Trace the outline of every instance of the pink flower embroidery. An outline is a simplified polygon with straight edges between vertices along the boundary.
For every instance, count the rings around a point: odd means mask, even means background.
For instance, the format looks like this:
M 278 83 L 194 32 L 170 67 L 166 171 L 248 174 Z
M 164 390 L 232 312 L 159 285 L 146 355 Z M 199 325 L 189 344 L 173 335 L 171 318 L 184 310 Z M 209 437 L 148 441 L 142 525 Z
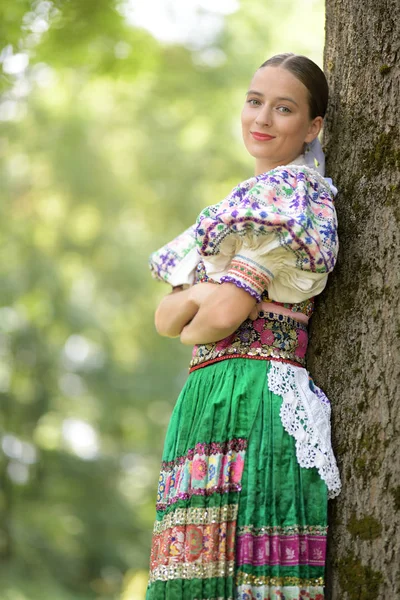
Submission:
M 301 358 L 305 356 L 307 348 L 308 342 L 308 337 L 307 333 L 303 330 L 299 329 L 297 329 L 297 336 L 298 346 L 295 351 L 295 355 Z
M 261 343 L 267 345 L 272 345 L 275 339 L 274 333 L 270 330 L 266 330 L 262 332 L 261 331 L 260 337 Z
M 229 459 L 228 455 L 223 455 L 222 457 L 219 476 L 218 485 L 218 486 L 222 486 L 225 482 L 225 478 L 228 481 L 227 472 L 229 468 Z
M 234 483 L 239 483 L 241 479 L 244 466 L 244 461 L 240 454 L 238 454 L 235 459 L 231 464 L 230 469 L 231 481 Z
M 224 339 L 219 341 L 216 345 L 215 349 L 216 351 L 220 351 L 230 346 L 233 341 L 235 334 L 231 334 L 231 335 Z
M 262 344 L 258 341 L 256 341 L 252 343 L 250 347 L 253 348 L 261 348 L 262 346 Z
M 254 321 L 253 322 L 253 327 L 257 332 L 261 333 L 263 330 L 265 321 L 262 319 L 258 319 Z
M 176 473 L 175 478 L 175 485 L 178 490 L 179 488 L 182 477 L 183 470 L 183 466 L 179 466 Z
M 203 480 L 207 472 L 207 462 L 203 459 L 198 459 L 194 460 L 192 464 L 192 478 L 198 480 Z

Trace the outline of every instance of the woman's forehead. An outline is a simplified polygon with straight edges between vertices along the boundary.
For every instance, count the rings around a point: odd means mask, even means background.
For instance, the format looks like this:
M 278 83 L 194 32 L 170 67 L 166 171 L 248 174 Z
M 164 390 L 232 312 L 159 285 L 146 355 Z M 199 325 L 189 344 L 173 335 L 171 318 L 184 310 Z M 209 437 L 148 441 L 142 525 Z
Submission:
M 264 95 L 265 96 L 276 96 L 280 97 L 291 96 L 295 96 L 300 99 L 307 101 L 308 95 L 308 91 L 302 82 L 289 71 L 281 67 L 273 67 L 269 66 L 258 69 L 254 75 L 249 87 L 249 89 Z

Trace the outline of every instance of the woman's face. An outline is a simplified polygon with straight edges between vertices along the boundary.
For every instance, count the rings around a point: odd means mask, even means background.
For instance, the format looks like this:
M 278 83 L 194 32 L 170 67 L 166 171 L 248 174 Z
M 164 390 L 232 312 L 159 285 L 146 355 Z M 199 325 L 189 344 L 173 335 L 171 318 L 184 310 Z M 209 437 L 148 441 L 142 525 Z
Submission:
M 256 174 L 260 174 L 278 166 L 288 164 L 303 152 L 304 143 L 311 142 L 318 134 L 322 126 L 323 120 L 321 116 L 310 120 L 309 111 L 308 90 L 297 78 L 284 68 L 268 66 L 258 70 L 252 79 L 241 116 L 243 140 L 248 151 L 256 160 Z

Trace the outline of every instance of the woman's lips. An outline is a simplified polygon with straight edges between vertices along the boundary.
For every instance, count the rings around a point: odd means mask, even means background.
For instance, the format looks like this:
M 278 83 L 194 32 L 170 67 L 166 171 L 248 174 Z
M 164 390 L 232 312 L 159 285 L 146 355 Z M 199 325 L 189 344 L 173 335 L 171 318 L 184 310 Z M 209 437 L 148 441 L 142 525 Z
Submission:
M 258 141 L 268 141 L 276 138 L 273 136 L 267 134 L 263 134 L 256 132 L 250 132 L 254 139 L 255 139 Z

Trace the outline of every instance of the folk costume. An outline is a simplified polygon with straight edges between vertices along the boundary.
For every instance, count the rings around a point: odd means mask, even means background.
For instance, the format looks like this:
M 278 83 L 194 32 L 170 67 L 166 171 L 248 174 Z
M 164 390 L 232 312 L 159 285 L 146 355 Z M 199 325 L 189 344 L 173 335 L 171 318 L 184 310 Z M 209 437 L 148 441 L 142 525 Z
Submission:
M 167 432 L 159 481 L 147 600 L 323 600 L 327 526 L 327 499 L 340 493 L 340 478 L 331 446 L 329 401 L 304 368 L 308 337 L 305 315 L 311 317 L 314 297 L 322 291 L 335 264 L 338 248 L 336 215 L 333 200 L 335 189 L 322 173 L 322 162 L 303 155 L 291 163 L 241 182 L 226 199 L 201 211 L 196 224 L 150 257 L 153 276 L 174 286 L 195 285 L 201 281 L 230 282 L 250 293 L 258 302 L 258 318 L 245 320 L 235 333 L 222 341 L 194 346 L 188 379 L 177 401 Z

